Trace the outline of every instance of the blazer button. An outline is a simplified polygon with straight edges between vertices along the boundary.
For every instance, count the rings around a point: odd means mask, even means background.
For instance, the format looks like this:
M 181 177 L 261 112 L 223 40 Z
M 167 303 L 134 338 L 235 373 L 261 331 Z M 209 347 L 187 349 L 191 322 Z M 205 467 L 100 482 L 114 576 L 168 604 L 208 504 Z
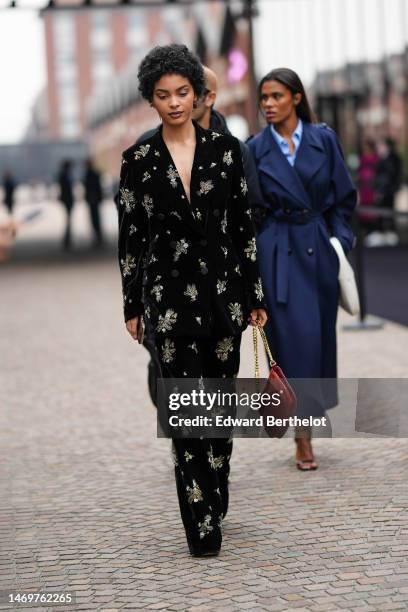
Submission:
M 159 213 L 157 216 L 157 217 L 159 221 L 163 221 L 165 218 L 165 214 L 163 213 Z
M 200 269 L 202 275 L 207 275 L 208 273 L 208 268 L 204 267 L 202 267 L 201 270 Z
M 289 208 L 285 208 L 284 211 L 284 213 L 288 215 L 291 214 L 291 209 Z
M 220 215 L 220 211 L 219 209 L 215 209 L 213 210 L 213 214 L 215 217 L 219 217 Z
M 293 251 L 290 247 L 288 250 L 288 255 L 291 255 Z
M 314 254 L 314 250 L 312 248 L 308 248 L 307 250 L 307 254 L 309 255 L 313 255 Z
M 176 269 L 172 269 L 170 273 L 173 278 L 175 278 L 179 276 L 179 271 Z
M 170 244 L 169 242 L 171 248 L 175 249 L 177 245 L 176 241 L 172 240 L 171 242 L 170 240 Z
M 206 247 L 208 243 L 206 239 L 201 239 L 203 240 L 200 240 L 199 244 L 204 247 Z

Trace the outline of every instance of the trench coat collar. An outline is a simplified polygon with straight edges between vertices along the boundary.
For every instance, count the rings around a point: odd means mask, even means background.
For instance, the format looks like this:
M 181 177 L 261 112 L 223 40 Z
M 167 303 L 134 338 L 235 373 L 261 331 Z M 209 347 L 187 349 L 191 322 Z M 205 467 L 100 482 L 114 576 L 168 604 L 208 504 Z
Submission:
M 279 147 L 268 126 L 261 132 L 258 152 L 259 158 L 259 169 L 281 185 L 287 191 L 303 206 L 311 206 L 311 200 L 305 186 L 319 169 L 326 159 L 325 150 L 314 126 L 304 123 L 302 139 L 298 149 L 294 168 L 291 166 Z M 300 179 L 300 174 L 304 180 Z
M 160 153 L 156 161 L 160 166 L 166 193 L 173 195 L 173 205 L 177 206 L 180 213 L 193 229 L 204 235 L 210 206 L 212 202 L 214 189 L 204 197 L 197 196 L 200 188 L 200 178 L 202 178 L 202 168 L 209 168 L 212 160 L 215 159 L 214 145 L 212 144 L 211 137 L 212 132 L 205 130 L 193 120 L 196 133 L 196 145 L 190 180 L 190 203 L 187 197 L 181 179 L 176 171 L 176 166 L 164 141 L 162 133 L 163 126 L 161 125 L 153 138 L 153 148 Z M 197 209 L 201 211 L 201 219 L 193 212 Z

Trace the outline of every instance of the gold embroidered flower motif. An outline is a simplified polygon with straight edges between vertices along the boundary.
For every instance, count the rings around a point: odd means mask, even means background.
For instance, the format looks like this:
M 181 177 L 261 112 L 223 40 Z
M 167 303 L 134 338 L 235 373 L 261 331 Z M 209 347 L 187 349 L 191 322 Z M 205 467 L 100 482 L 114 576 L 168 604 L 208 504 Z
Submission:
M 217 138 L 221 136 L 221 134 L 213 131 L 211 134 L 212 139 L 213 141 Z
M 243 320 L 243 313 L 241 304 L 237 303 L 232 303 L 228 304 L 228 309 L 230 310 L 231 316 L 232 321 L 236 321 L 239 326 L 242 326 Z
M 219 360 L 225 362 L 228 358 L 228 353 L 233 351 L 233 337 L 227 337 L 217 342 L 217 346 L 215 352 Z
M 174 216 L 178 219 L 181 220 L 181 218 L 180 214 L 176 211 L 171 211 L 170 214 Z
M 149 319 L 150 319 L 150 314 L 151 314 L 150 310 L 150 306 L 146 306 L 144 312 L 146 318 Z
M 228 252 L 228 248 L 224 246 L 221 246 L 221 249 L 226 259 Z
M 228 150 L 230 151 L 225 151 L 223 158 L 223 163 L 224 163 L 229 166 L 230 165 L 233 163 L 232 152 L 232 150 Z
M 258 300 L 262 300 L 264 296 L 261 278 L 258 278 L 258 280 L 255 284 L 254 286 L 255 288 L 255 293 Z
M 201 222 L 202 216 L 200 211 L 197 207 L 195 210 L 195 215 Z
M 226 233 L 227 223 L 227 210 L 225 209 L 223 218 L 221 221 L 221 231 L 224 233 Z
M 168 338 L 166 338 L 163 345 L 162 346 L 162 356 L 164 363 L 170 363 L 173 361 L 175 352 L 176 352 L 175 346 L 173 341 Z
M 245 254 L 246 252 L 246 257 L 250 259 L 253 262 L 257 261 L 256 260 L 256 252 L 257 254 L 256 242 L 255 238 L 253 238 L 248 241 L 248 247 L 244 249 Z
M 195 284 L 187 284 L 187 287 L 183 294 L 187 297 L 190 297 L 190 301 L 192 302 L 196 301 L 198 295 L 198 291 Z
M 148 263 L 150 264 L 151 263 L 157 262 L 158 260 L 154 254 L 153 252 L 151 255 Z
M 122 271 L 123 277 L 130 276 L 132 273 L 132 269 L 136 268 L 135 258 L 129 254 L 127 254 L 125 260 L 121 259 Z
M 190 453 L 186 450 L 184 454 L 184 457 L 187 464 L 192 458 L 193 460 L 194 455 Z
M 228 178 L 227 177 L 227 176 L 226 172 L 222 171 L 224 172 L 221 172 L 221 177 L 224 179 Z
M 159 302 L 160 302 L 162 298 L 162 294 L 164 287 L 160 284 L 154 284 L 150 293 L 155 296 L 156 301 Z
M 129 236 L 130 236 L 138 231 L 137 230 L 137 229 L 134 224 L 132 224 L 129 229 Z
M 160 153 L 157 149 L 156 151 L 155 149 L 154 154 L 156 157 L 160 157 Z
M 220 469 L 223 465 L 224 460 L 224 456 L 222 454 L 218 457 L 214 457 L 212 449 L 211 450 L 207 452 L 208 457 L 208 461 L 210 464 L 211 468 L 215 470 Z
M 214 187 L 213 182 L 212 180 L 208 180 L 206 181 L 200 181 L 200 188 L 198 192 L 196 193 L 200 196 L 203 195 L 207 195 Z
M 148 171 L 144 172 L 142 179 L 142 182 L 145 182 L 151 178 L 151 176 Z
M 120 204 L 125 207 L 125 211 L 126 213 L 130 213 L 135 207 L 135 197 L 133 192 L 127 189 L 121 188 L 120 191 Z
M 176 246 L 175 251 L 173 258 L 174 261 L 178 261 L 180 257 L 180 255 L 185 254 L 186 254 L 189 247 L 189 245 L 187 241 L 183 238 L 182 239 L 176 242 Z
M 172 187 L 175 188 L 177 187 L 177 180 L 179 177 L 178 171 L 176 170 L 172 164 L 170 164 L 167 170 L 167 177 L 169 180 Z
M 163 333 L 167 331 L 170 331 L 177 320 L 177 313 L 172 309 L 167 309 L 164 316 L 159 314 L 158 323 L 156 327 L 156 331 Z
M 188 348 L 191 348 L 197 355 L 198 353 L 198 349 L 196 343 L 197 342 L 194 342 L 190 345 L 188 345 Z
M 196 320 L 199 325 L 203 324 L 202 323 L 202 318 L 199 316 L 195 317 Z
M 239 264 L 238 263 L 234 269 L 234 270 L 239 276 L 243 276 L 242 275 Z
M 212 168 L 216 166 L 217 164 L 214 162 L 213 161 L 210 165 L 210 168 Z
M 150 145 L 148 144 L 146 145 L 141 145 L 134 155 L 135 160 L 138 160 L 146 156 L 150 148 Z
M 210 525 L 211 519 L 211 515 L 206 515 L 203 522 L 202 523 L 200 522 L 198 523 L 200 539 L 203 539 L 206 535 L 212 531 L 213 531 L 213 527 Z
M 220 294 L 227 290 L 226 289 L 227 282 L 228 281 L 224 280 L 217 279 L 216 287 L 217 289 L 217 294 Z
M 143 198 L 143 200 L 142 204 L 145 209 L 148 216 L 150 218 L 153 214 L 153 208 L 154 208 L 153 204 L 153 200 L 150 196 L 149 194 L 145 194 Z
M 200 501 L 203 501 L 203 497 L 202 492 L 199 486 L 195 480 L 193 479 L 192 483 L 192 487 L 188 486 L 186 487 L 188 503 L 193 504 L 191 503 L 196 503 Z
M 248 188 L 246 180 L 244 177 L 241 177 L 240 182 L 240 186 L 242 195 L 246 195 L 248 192 Z

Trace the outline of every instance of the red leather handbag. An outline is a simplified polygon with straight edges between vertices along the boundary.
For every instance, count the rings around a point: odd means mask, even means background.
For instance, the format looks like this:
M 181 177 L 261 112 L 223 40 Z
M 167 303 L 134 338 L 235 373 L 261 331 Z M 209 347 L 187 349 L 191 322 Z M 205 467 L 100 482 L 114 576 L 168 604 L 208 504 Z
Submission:
M 280 367 L 275 361 L 270 350 L 265 333 L 261 325 L 257 324 L 253 329 L 253 340 L 255 364 L 255 378 L 260 378 L 259 367 L 257 330 L 258 329 L 262 339 L 269 360 L 270 368 L 270 372 L 263 393 L 271 395 L 279 394 L 280 398 L 280 402 L 277 406 L 272 402 L 266 406 L 262 406 L 259 412 L 263 419 L 263 426 L 269 437 L 278 438 L 282 438 L 285 434 L 289 426 L 288 420 L 281 423 L 268 425 L 268 417 L 274 417 L 275 421 L 278 419 L 286 419 L 295 416 L 297 407 L 297 399 L 293 390 Z

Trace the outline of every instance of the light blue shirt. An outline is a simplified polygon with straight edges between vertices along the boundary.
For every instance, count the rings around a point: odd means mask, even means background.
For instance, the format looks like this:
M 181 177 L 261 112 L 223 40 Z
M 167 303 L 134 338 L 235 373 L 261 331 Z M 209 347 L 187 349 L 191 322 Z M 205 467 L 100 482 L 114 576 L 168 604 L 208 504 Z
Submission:
M 298 123 L 296 128 L 292 134 L 292 140 L 294 144 L 295 149 L 293 154 L 290 154 L 289 145 L 285 138 L 280 135 L 272 125 L 270 127 L 272 134 L 280 148 L 282 152 L 285 156 L 291 166 L 294 166 L 298 150 L 301 142 L 303 131 L 303 122 L 299 118 Z

